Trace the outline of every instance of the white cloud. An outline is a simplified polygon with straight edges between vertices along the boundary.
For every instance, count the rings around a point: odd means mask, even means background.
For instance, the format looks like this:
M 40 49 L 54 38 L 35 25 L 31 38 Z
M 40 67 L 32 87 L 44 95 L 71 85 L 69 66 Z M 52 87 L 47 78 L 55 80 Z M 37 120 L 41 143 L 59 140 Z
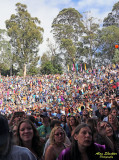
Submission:
M 101 18 L 102 19 L 106 16 L 107 16 L 108 13 L 112 11 L 113 5 L 119 1 L 117 0 L 80 0 L 78 3 L 77 9 L 78 7 L 79 12 L 91 11 L 93 17 Z

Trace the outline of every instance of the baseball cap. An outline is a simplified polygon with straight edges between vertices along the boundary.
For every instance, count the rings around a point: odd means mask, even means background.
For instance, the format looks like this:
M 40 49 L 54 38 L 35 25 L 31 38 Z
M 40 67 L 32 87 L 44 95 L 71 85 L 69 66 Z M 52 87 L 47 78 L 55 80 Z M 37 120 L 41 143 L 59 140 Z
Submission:
M 8 121 L 5 116 L 4 116 L 0 114 L 0 146 L 6 143 L 8 139 L 9 135 L 8 137 L 9 133 L 9 128 Z

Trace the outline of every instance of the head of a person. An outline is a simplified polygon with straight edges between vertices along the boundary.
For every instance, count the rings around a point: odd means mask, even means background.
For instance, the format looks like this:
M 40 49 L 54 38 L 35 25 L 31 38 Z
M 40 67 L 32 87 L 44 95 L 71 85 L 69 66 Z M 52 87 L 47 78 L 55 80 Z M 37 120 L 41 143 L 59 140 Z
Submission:
M 117 116 L 118 112 L 118 111 L 116 107 L 112 107 L 114 108 L 111 108 L 111 114 L 115 116 Z
M 97 107 L 98 109 L 102 108 L 102 104 L 98 103 Z
M 75 128 L 75 129 L 72 141 L 72 145 L 75 147 L 78 146 L 78 148 L 86 148 L 90 146 L 91 146 L 91 145 L 93 142 L 93 137 L 92 139 L 93 134 L 91 129 L 89 125 L 84 123 L 80 124 Z
M 49 136 L 50 140 L 50 143 L 53 144 L 60 144 L 65 142 L 66 134 L 64 130 L 61 126 L 57 126 L 53 128 L 50 134 L 50 138 Z
M 101 123 L 100 121 L 100 128 L 105 130 L 105 133 L 107 137 L 113 137 L 114 136 L 114 132 L 112 127 L 110 123 L 106 121 L 102 121 Z
M 42 122 L 44 126 L 48 126 L 50 122 L 50 117 L 49 117 L 47 112 L 43 112 L 40 116 L 42 118 Z
M 58 120 L 52 120 L 50 124 L 50 128 L 52 129 L 57 126 L 61 126 L 61 122 Z
M 78 122 L 75 116 L 70 116 L 70 121 L 69 122 L 70 126 L 77 126 L 78 124 Z
M 109 114 L 108 117 L 108 122 L 112 125 L 118 125 L 118 121 L 117 117 L 112 114 Z
M 70 113 L 73 113 L 73 108 L 70 108 Z
M 17 132 L 17 139 L 18 145 L 23 146 L 24 146 L 25 143 L 31 142 L 33 144 L 37 143 L 35 142 L 39 140 L 39 135 L 37 130 L 33 123 L 29 120 L 27 119 L 24 120 L 20 121 L 19 125 L 18 123 Z
M 58 115 L 59 114 L 61 113 L 61 109 L 59 107 L 57 110 Z
M 105 108 L 104 111 L 104 115 L 107 116 L 108 116 L 110 112 L 110 108 Z
M 89 112 L 85 109 L 84 109 L 82 114 L 84 118 L 85 117 L 88 117 L 89 116 Z
M 104 115 L 104 108 L 102 107 L 98 109 L 100 110 L 99 111 L 100 115 Z
M 93 118 L 89 118 L 87 121 L 87 123 L 90 127 L 94 134 L 95 131 L 96 133 L 97 127 L 97 120 Z
M 12 131 L 14 138 L 17 134 L 17 124 L 14 124 L 12 128 Z
M 3 156 L 5 156 L 7 153 L 8 155 L 8 153 L 10 149 L 11 143 L 12 145 L 11 140 L 12 136 L 9 130 L 9 128 L 8 121 L 6 117 L 0 114 L 0 157 Z
M 66 117 L 67 116 L 63 115 L 61 117 L 61 122 L 65 122 L 66 124 Z

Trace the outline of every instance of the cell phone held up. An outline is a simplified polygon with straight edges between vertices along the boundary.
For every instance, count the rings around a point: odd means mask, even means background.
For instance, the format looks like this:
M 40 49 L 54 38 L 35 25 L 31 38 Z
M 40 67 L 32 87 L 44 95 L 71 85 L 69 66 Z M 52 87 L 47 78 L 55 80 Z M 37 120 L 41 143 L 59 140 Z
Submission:
M 26 114 L 25 113 L 24 111 L 17 111 L 19 112 L 15 112 L 14 115 L 16 117 L 22 117 Z

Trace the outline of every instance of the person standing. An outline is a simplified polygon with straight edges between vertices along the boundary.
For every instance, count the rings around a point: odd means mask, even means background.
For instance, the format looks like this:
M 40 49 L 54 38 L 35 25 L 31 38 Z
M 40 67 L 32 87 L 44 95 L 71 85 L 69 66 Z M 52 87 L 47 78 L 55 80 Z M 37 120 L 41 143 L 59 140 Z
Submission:
M 43 112 L 40 116 L 42 119 L 42 123 L 44 124 L 37 128 L 37 129 L 43 143 L 45 144 L 47 140 L 49 137 L 51 131 L 50 124 L 50 118 L 48 116 L 47 112 Z
M 9 132 L 9 127 L 7 118 L 4 116 L 0 114 L 0 160 L 37 160 L 34 154 L 32 154 L 32 152 L 28 149 L 27 148 L 18 146 L 13 144 L 12 141 L 12 135 L 10 131 Z

